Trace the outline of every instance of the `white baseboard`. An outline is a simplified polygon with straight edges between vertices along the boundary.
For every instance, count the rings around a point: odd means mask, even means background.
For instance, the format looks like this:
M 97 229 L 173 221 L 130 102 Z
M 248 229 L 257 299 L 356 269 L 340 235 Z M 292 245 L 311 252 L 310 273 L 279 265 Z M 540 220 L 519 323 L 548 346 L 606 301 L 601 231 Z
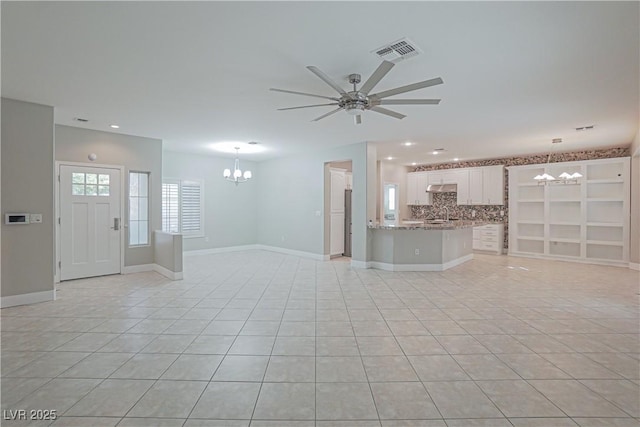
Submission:
M 166 268 L 154 263 L 155 264 L 146 264 L 130 266 L 125 266 L 122 274 L 129 274 L 145 272 L 153 271 L 158 273 L 172 280 L 183 280 L 183 272 L 174 272 Z
M 155 271 L 155 267 L 154 269 L 155 264 L 140 264 L 142 265 L 125 266 L 123 269 L 122 274 L 129 274 L 138 273 L 142 272 Z
M 356 268 L 364 269 L 368 269 L 372 267 L 371 265 L 371 261 L 361 261 L 351 259 L 351 267 Z
M 257 249 L 274 252 L 297 256 L 322 261 L 330 261 L 330 255 L 319 254 L 303 251 L 294 250 L 290 249 L 273 246 L 263 245 L 257 244 Z
M 387 271 L 404 272 L 415 272 L 438 271 L 443 271 L 456 266 L 473 259 L 473 254 L 469 254 L 448 262 L 440 264 L 396 264 L 374 261 L 368 262 L 371 267 Z
M 640 263 L 634 263 L 630 262 L 629 265 L 629 267 L 630 269 L 640 271 Z
M 202 255 L 213 254 L 251 250 L 262 249 L 258 247 L 261 246 L 253 244 L 255 245 L 243 245 L 226 247 L 195 250 L 184 251 L 182 255 L 186 256 Z
M 154 264 L 154 271 L 155 271 L 164 276 L 172 280 L 182 280 L 183 278 L 183 272 L 174 272 L 164 267 L 157 264 Z
M 51 290 L 24 294 L 4 297 L 0 298 L 0 308 L 10 307 L 38 303 L 48 301 L 52 301 L 56 299 L 56 293 L 55 288 Z

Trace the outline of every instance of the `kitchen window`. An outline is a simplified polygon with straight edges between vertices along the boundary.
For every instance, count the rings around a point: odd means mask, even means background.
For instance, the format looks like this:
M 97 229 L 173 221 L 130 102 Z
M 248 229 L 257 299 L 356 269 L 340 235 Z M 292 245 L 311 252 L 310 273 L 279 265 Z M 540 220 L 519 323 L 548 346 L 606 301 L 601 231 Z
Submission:
M 162 186 L 162 227 L 163 231 L 168 232 L 181 233 L 185 237 L 202 237 L 204 234 L 204 227 L 203 223 L 204 215 L 204 202 L 203 185 L 202 181 L 196 180 L 188 180 L 164 179 Z

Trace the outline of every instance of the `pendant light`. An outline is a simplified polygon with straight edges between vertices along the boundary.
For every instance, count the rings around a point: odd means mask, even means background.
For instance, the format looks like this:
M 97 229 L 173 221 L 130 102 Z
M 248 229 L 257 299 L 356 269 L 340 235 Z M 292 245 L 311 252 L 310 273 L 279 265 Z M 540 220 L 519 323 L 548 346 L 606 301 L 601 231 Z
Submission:
M 246 182 L 252 178 L 252 172 L 249 170 L 242 172 L 239 165 L 239 156 L 238 158 L 239 147 L 234 147 L 236 151 L 236 157 L 234 163 L 234 167 L 233 171 L 227 168 L 223 172 L 223 177 L 227 180 L 235 183 L 236 187 L 240 183 Z
M 560 174 L 558 178 L 556 178 L 545 171 L 543 174 L 539 174 L 532 179 L 536 180 L 538 183 L 538 185 L 559 184 L 578 184 L 578 179 L 583 176 L 578 172 L 571 174 L 564 172 Z M 548 169 L 554 145 L 562 142 L 562 138 L 554 138 L 552 141 L 552 146 L 549 152 L 546 165 L 545 170 Z

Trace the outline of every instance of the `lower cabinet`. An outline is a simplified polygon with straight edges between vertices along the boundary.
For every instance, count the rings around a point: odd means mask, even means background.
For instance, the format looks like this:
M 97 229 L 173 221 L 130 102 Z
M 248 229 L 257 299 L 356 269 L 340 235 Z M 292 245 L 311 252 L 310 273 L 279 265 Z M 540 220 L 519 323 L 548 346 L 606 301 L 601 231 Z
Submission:
M 504 239 L 504 224 L 488 224 L 482 226 L 474 227 L 473 232 L 473 250 L 491 252 L 500 255 L 502 254 L 503 243 Z

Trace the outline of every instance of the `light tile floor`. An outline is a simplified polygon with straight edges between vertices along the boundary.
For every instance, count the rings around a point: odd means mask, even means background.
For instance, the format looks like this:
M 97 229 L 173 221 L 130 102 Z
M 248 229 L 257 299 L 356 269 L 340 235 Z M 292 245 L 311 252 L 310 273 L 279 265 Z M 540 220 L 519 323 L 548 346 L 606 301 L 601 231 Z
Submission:
M 2 425 L 107 426 L 321 426 L 640 426 L 640 365 L 638 296 L 640 275 L 629 269 L 496 256 L 477 256 L 475 260 L 442 273 L 394 273 L 375 270 L 354 270 L 345 262 L 319 262 L 268 252 L 247 252 L 185 257 L 185 280 L 172 283 L 153 272 L 62 282 L 56 302 L 2 309 L 2 410 L 57 410 L 57 421 L 2 421 Z

